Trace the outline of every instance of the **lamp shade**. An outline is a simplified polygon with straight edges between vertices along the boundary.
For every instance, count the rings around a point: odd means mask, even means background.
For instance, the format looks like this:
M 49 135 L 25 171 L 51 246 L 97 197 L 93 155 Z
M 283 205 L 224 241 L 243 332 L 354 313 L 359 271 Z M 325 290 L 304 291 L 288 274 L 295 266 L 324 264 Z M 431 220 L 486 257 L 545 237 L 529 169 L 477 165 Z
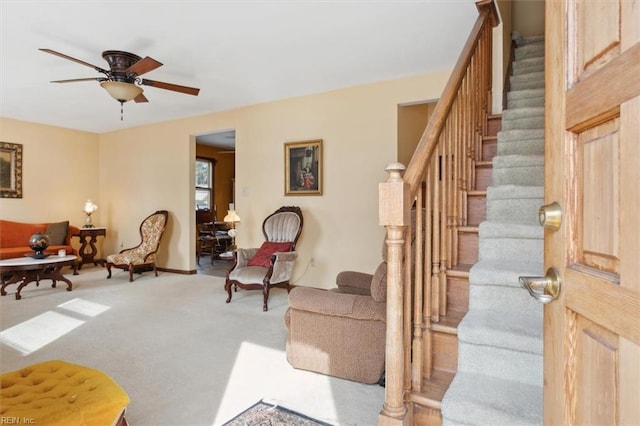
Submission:
M 133 99 L 143 92 L 143 89 L 131 83 L 127 83 L 114 81 L 105 81 L 99 84 L 115 99 L 120 102 L 125 102 L 129 101 Z
M 90 214 L 94 212 L 98 209 L 98 206 L 90 199 L 85 202 L 83 210 L 86 214 Z
M 234 210 L 228 210 L 228 214 L 223 218 L 224 222 L 235 223 L 237 223 L 241 220 Z

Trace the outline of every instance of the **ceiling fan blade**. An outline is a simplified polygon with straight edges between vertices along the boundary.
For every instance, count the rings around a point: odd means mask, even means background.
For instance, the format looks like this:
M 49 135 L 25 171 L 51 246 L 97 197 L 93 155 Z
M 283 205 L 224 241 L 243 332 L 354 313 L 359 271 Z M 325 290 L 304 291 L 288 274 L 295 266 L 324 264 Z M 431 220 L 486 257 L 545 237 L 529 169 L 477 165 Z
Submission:
M 200 89 L 168 83 L 161 82 L 152 80 L 141 79 L 140 84 L 143 85 L 159 88 L 192 95 L 197 96 L 199 93 Z
M 61 80 L 51 81 L 51 83 L 68 83 L 72 82 L 93 81 L 105 81 L 106 79 L 107 78 L 99 77 L 94 77 L 92 78 L 87 78 L 71 79 Z
M 145 97 L 143 93 L 141 93 L 132 100 L 137 103 L 142 103 L 149 102 L 147 98 Z
M 147 56 L 139 61 L 130 66 L 125 72 L 128 73 L 132 73 L 138 76 L 144 74 L 162 66 L 163 64 L 154 59 Z
M 41 51 L 72 61 L 89 67 L 101 73 L 108 75 L 109 73 L 108 71 L 104 69 L 89 63 L 69 56 L 50 49 L 46 49 L 40 48 Z

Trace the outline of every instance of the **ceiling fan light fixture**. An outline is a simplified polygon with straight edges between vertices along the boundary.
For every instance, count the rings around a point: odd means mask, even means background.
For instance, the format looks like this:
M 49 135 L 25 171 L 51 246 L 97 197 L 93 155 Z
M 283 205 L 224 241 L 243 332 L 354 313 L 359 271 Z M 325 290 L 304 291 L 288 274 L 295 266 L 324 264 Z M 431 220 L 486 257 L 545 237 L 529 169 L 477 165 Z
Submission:
M 136 85 L 131 83 L 120 82 L 114 81 L 108 80 L 110 81 L 105 81 L 99 84 L 109 93 L 109 95 L 121 103 L 129 101 L 135 98 L 144 91 L 143 89 Z

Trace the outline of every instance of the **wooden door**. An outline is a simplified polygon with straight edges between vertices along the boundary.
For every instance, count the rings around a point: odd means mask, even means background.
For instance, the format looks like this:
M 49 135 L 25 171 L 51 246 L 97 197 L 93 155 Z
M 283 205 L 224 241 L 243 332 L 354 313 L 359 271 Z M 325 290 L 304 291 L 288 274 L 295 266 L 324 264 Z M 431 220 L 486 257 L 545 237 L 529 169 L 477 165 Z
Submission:
M 544 307 L 544 417 L 546 425 L 640 425 L 640 0 L 554 0 L 546 2 L 546 56 L 545 203 L 559 202 L 563 211 L 561 228 L 557 231 L 545 230 L 545 267 L 557 267 L 563 282 L 559 298 Z

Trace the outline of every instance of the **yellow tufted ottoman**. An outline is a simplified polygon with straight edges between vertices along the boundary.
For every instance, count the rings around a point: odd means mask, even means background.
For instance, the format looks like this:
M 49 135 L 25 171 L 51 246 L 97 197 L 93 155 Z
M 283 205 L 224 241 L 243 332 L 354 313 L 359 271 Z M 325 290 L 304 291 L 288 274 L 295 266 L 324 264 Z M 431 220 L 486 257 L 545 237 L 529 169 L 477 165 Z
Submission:
M 30 424 L 40 426 L 70 426 L 74 425 L 91 426 L 126 426 L 127 422 L 124 418 L 124 412 L 130 400 L 125 391 L 110 377 L 98 370 L 57 360 L 53 360 L 32 365 L 19 370 L 1 374 L 0 417 L 4 423 L 13 422 L 12 424 Z

